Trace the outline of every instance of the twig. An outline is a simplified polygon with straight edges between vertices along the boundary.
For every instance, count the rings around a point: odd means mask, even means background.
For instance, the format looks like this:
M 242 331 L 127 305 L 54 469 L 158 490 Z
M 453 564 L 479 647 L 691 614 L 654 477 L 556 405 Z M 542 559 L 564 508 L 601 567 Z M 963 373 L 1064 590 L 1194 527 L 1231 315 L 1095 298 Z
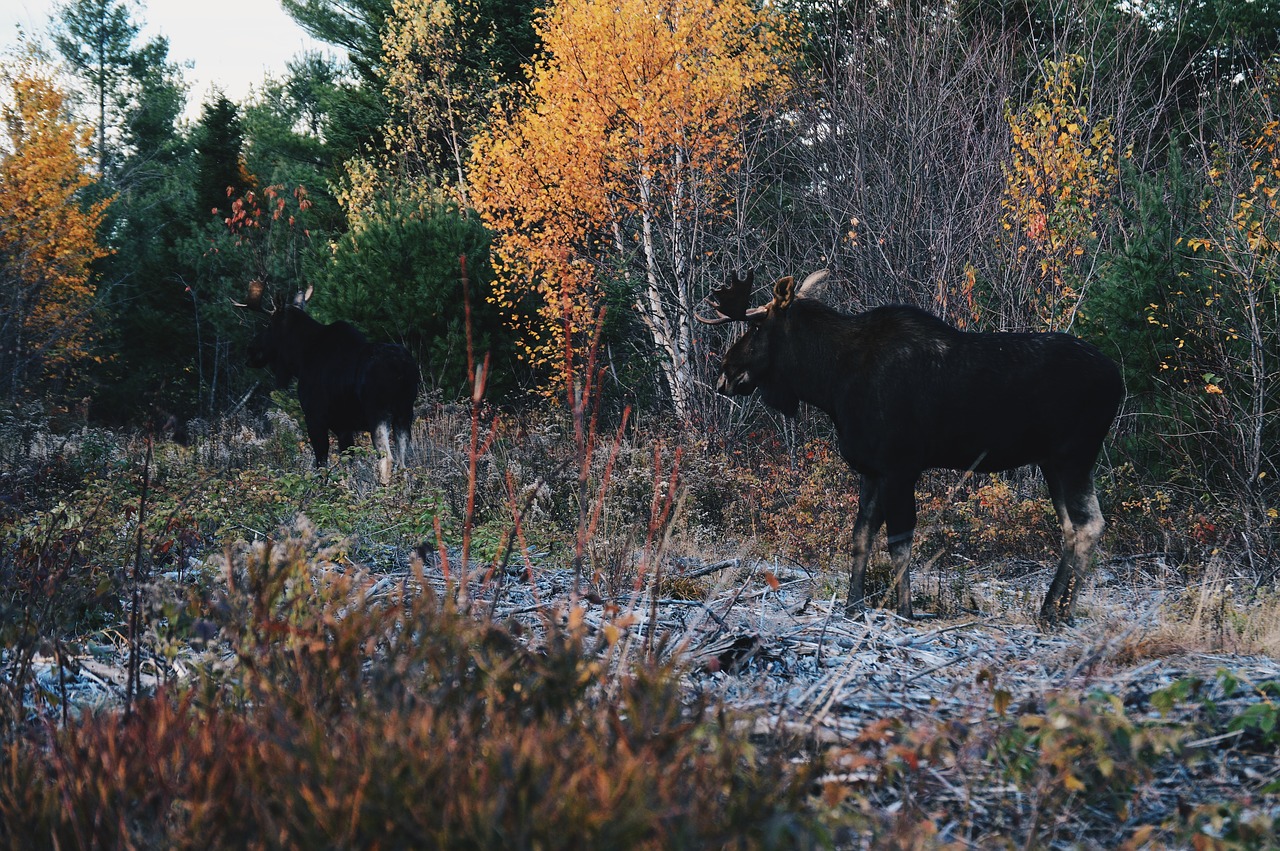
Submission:
M 741 558 L 732 558 L 712 563 L 682 574 L 685 579 L 694 579 L 702 577 L 726 568 L 739 566 L 741 562 Z
M 153 435 L 148 433 L 146 437 L 146 451 L 137 521 L 131 595 L 131 608 L 129 620 L 129 651 L 125 714 L 126 718 L 131 717 L 139 686 L 141 614 L 141 585 L 143 538 L 147 504 L 151 479 L 150 472 L 153 454 Z
M 833 593 L 827 615 L 824 619 L 822 628 L 820 632 L 815 657 L 820 666 L 822 662 L 822 652 L 825 638 L 835 612 L 837 595 Z
M 1183 748 L 1192 749 L 1196 749 L 1209 746 L 1227 740 L 1237 738 L 1243 734 L 1244 730 L 1235 730 L 1200 739 L 1195 741 L 1186 743 Z
M 908 677 L 900 683 L 904 686 L 908 685 L 920 678 L 924 677 L 959 663 L 967 661 L 977 655 L 978 651 L 971 651 L 956 656 L 922 671 L 916 673 Z
M 892 643 L 894 647 L 912 647 L 924 644 L 943 634 L 981 624 L 993 618 L 985 618 L 942 627 L 925 634 L 905 636 Z

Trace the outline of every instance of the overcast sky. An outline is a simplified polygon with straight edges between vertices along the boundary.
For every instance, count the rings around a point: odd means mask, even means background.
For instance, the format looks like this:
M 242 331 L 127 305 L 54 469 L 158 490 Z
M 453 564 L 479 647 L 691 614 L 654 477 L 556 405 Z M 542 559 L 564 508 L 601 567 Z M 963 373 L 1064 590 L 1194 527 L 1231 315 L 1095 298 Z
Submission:
M 147 0 L 128 4 L 134 20 L 146 22 L 139 43 L 159 34 L 168 37 L 170 61 L 181 64 L 192 63 L 192 67 L 184 67 L 184 76 L 189 85 L 188 117 L 198 115 L 200 108 L 214 84 L 235 102 L 242 102 L 252 87 L 258 87 L 268 73 L 278 78 L 284 74 L 288 60 L 307 50 L 320 50 L 331 55 L 336 50 L 312 39 L 281 9 L 277 0 Z M 18 41 L 18 27 L 33 35 L 46 36 L 57 0 L 0 0 L 0 51 L 7 54 Z

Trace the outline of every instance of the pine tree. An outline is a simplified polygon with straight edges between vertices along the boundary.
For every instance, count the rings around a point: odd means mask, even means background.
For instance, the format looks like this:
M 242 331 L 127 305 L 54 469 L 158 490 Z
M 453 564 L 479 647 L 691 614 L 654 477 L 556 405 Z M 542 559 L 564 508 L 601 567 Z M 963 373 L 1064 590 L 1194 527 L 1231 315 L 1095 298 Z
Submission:
M 96 101 L 97 123 L 97 139 L 96 152 L 99 177 L 105 175 L 109 167 L 108 128 L 113 122 L 118 123 L 123 107 L 121 100 L 122 82 L 127 79 L 136 59 L 132 45 L 141 28 L 131 18 L 125 4 L 116 0 L 74 0 L 62 8 L 54 34 L 54 43 L 74 73 L 88 82 L 91 97 Z

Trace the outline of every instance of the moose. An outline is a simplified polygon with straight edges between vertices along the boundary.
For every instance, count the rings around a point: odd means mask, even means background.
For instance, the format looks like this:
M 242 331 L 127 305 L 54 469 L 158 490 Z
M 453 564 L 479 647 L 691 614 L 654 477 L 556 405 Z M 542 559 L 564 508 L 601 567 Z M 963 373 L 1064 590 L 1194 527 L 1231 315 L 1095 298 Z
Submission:
M 393 448 L 395 461 L 403 470 L 419 379 L 418 367 L 407 349 L 402 345 L 372 342 L 349 322 L 320 323 L 304 311 L 313 289 L 297 293 L 290 304 L 267 311 L 262 305 L 263 285 L 255 281 L 250 287 L 248 303 L 241 306 L 268 312 L 271 317 L 249 346 L 249 365 L 271 370 L 281 390 L 297 378 L 297 390 L 316 467 L 327 467 L 330 431 L 337 435 L 340 453 L 353 446 L 355 432 L 369 432 L 381 454 L 378 468 L 380 481 L 386 485 L 391 479 Z
M 1047 629 L 1072 622 L 1077 595 L 1086 575 L 1090 551 L 1105 529 L 1091 473 L 1124 396 L 1123 380 L 1116 364 L 1091 344 L 1065 333 L 966 332 L 921 309 L 902 305 L 882 306 L 857 315 L 845 315 L 815 298 L 827 272 L 812 273 L 797 289 L 791 276 L 777 280 L 769 303 L 748 310 L 754 273 L 731 275 L 727 284 L 710 293 L 715 317 L 696 316 L 704 324 L 746 322 L 747 330 L 724 354 L 716 390 L 731 397 L 759 390 L 764 404 L 793 417 L 801 400 L 825 412 L 833 421 L 842 458 L 860 477 L 859 509 L 854 523 L 847 613 L 863 608 L 865 573 L 874 537 L 883 524 L 896 581 L 898 614 L 911 618 L 909 564 L 916 520 L 915 485 L 923 471 L 936 468 L 993 473 L 1027 465 L 1040 466 L 1064 536 L 1062 555 L 1038 618 Z

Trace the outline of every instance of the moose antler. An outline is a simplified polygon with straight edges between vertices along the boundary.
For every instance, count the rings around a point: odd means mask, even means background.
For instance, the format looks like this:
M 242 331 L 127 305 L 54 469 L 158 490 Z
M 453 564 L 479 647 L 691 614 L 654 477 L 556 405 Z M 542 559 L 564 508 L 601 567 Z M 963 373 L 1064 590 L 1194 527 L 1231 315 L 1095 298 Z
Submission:
M 231 303 L 237 307 L 257 311 L 262 309 L 262 302 L 265 291 L 265 284 L 260 279 L 255 279 L 250 281 L 247 287 L 247 298 L 245 303 L 236 302 L 231 298 Z
M 750 299 L 754 277 L 754 271 L 748 271 L 745 278 L 732 272 L 726 285 L 715 289 L 709 297 L 718 316 L 711 318 L 705 318 L 695 314 L 695 318 L 703 324 L 718 325 L 733 321 L 745 321 L 765 312 L 767 305 L 749 310 L 747 306 Z
M 818 298 L 826 286 L 826 279 L 830 276 L 830 271 L 825 269 L 816 271 L 807 276 L 794 295 L 797 297 L 814 298 Z

